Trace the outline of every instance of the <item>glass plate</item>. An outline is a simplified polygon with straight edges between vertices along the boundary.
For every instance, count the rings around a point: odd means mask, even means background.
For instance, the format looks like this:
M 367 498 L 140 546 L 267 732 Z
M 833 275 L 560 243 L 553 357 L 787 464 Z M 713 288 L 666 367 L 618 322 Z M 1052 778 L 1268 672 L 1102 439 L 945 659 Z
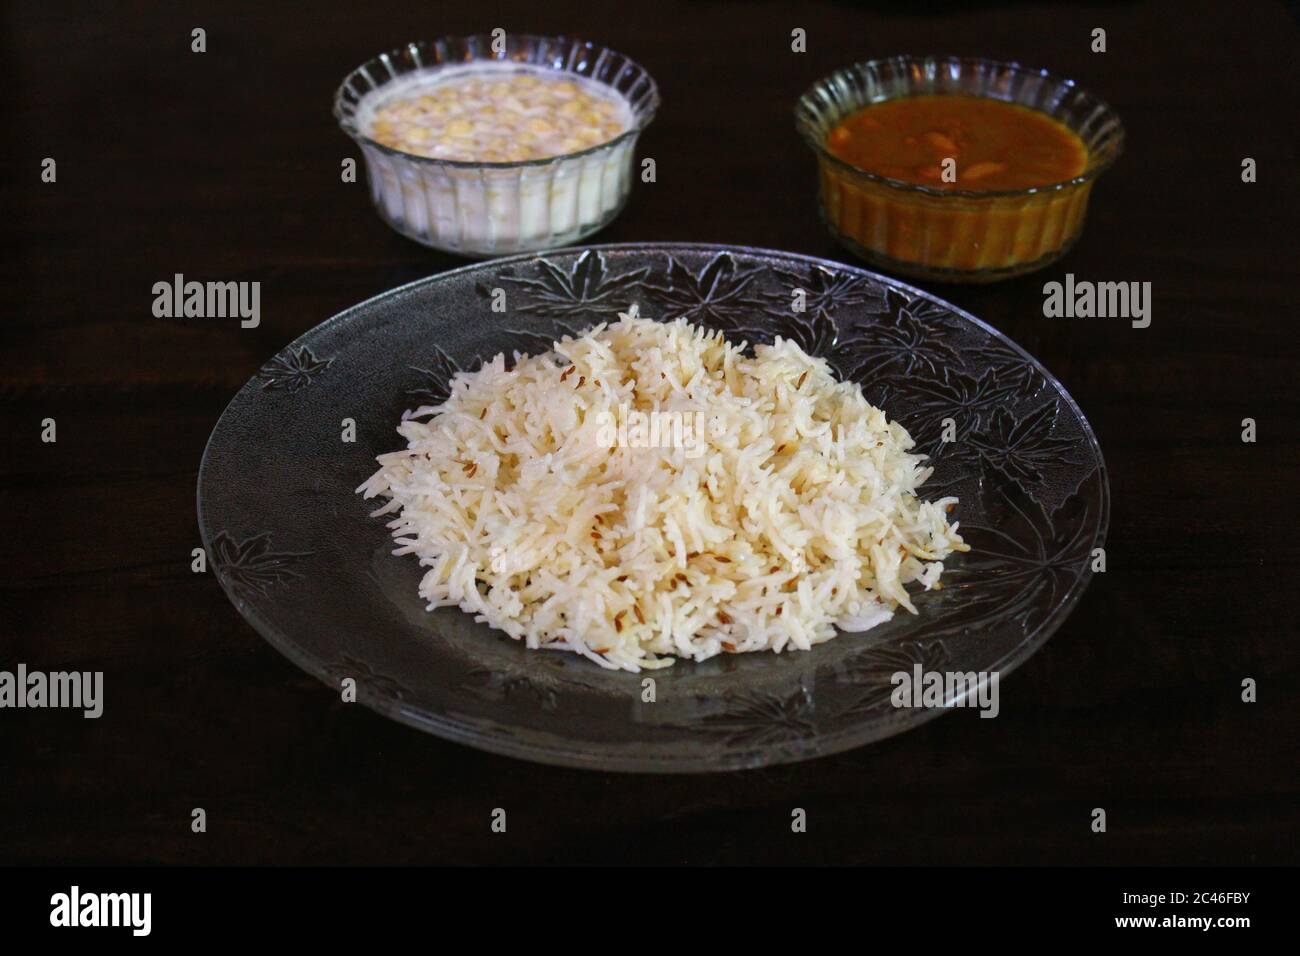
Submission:
M 1102 453 L 1083 414 L 1061 385 L 1027 353 L 978 319 L 913 287 L 852 266 L 789 253 L 699 244 L 632 244 L 578 248 L 480 263 L 412 283 L 355 306 L 307 332 L 264 365 L 232 400 L 210 436 L 198 479 L 198 517 L 211 566 L 240 613 L 278 650 L 337 691 L 343 678 L 355 678 L 360 702 L 398 721 L 485 750 L 550 763 L 606 770 L 673 772 L 726 770 L 799 760 L 852 748 L 915 727 L 945 710 L 894 708 L 890 676 L 899 670 L 1009 672 L 1039 648 L 1063 621 L 1089 581 L 1092 550 L 1103 545 L 1110 501 Z M 576 655 L 530 650 L 452 607 L 428 613 L 416 593 L 421 571 L 414 557 L 395 557 L 386 523 L 353 490 L 375 470 L 375 455 L 404 446 L 394 429 L 405 409 L 445 398 L 449 376 L 502 352 L 545 350 L 554 338 L 614 317 L 635 301 L 648 318 L 680 317 L 753 342 L 788 336 L 862 386 L 868 399 L 906 426 L 936 467 L 922 496 L 959 495 L 955 516 L 972 551 L 947 561 L 943 590 L 917 595 L 918 616 L 901 611 L 889 622 L 863 634 L 844 634 L 805 653 L 727 655 L 644 674 L 608 671 Z M 356 421 L 356 442 L 342 442 L 343 419 Z M 506 292 L 507 313 L 491 311 L 496 289 Z M 795 288 L 805 290 L 806 310 L 791 311 Z M 656 680 L 654 703 L 642 701 L 645 678 Z M 956 441 L 943 442 L 945 418 L 955 424 Z

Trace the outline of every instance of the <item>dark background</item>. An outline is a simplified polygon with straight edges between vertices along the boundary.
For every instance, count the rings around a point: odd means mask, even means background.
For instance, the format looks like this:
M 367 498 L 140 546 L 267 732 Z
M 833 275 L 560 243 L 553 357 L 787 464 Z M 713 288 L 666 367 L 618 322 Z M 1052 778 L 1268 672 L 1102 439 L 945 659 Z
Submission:
M 7 4 L 0 38 L 4 120 L 0 354 L 1 668 L 104 670 L 106 705 L 99 721 L 66 711 L 0 711 L 0 863 L 209 863 L 462 862 L 1296 863 L 1299 828 L 1296 465 L 1300 458 L 1296 308 L 1299 45 L 1295 19 L 1281 3 L 956 4 L 915 12 L 910 4 L 555 3 Z M 1107 564 L 1069 621 L 1004 687 L 999 720 L 960 710 L 888 742 L 803 764 L 718 776 L 652 778 L 563 770 L 509 760 L 429 737 L 341 700 L 269 648 L 238 615 L 210 574 L 191 574 L 196 471 L 207 435 L 234 391 L 285 343 L 339 310 L 400 283 L 462 264 L 392 234 L 371 211 L 365 185 L 340 182 L 340 160 L 359 155 L 329 115 L 334 87 L 355 64 L 408 40 L 499 27 L 512 32 L 579 33 L 632 55 L 658 79 L 664 103 L 640 150 L 658 161 L 658 183 L 637 185 L 628 209 L 596 241 L 677 240 L 732 242 L 844 258 L 815 217 L 813 160 L 792 129 L 792 104 L 802 89 L 831 69 L 877 55 L 936 52 L 1016 59 L 1072 76 L 1110 101 L 1128 126 L 1128 151 L 1095 189 L 1085 236 L 1067 259 L 1037 275 L 982 288 L 927 286 L 1012 336 L 1058 376 L 1090 416 L 1108 460 L 1114 501 Z M 1081 279 L 1153 282 L 1154 324 L 1042 318 L 1042 284 L 1069 271 Z M 263 318 L 253 331 L 232 320 L 153 319 L 151 285 L 178 272 L 197 280 L 260 280 Z M 489 833 L 491 808 L 509 809 L 509 836 Z M 808 834 L 790 834 L 790 809 L 808 810 Z M 40 443 L 42 418 L 58 420 L 58 444 Z M 207 809 L 208 833 L 190 833 L 191 808 Z M 1243 677 L 1259 681 L 1259 703 L 1240 702 Z M 190 29 L 207 29 L 208 52 L 190 53 Z M 792 28 L 808 30 L 808 53 L 790 53 Z M 1109 832 L 1091 833 L 1090 811 L 1107 808 Z M 1107 29 L 1108 53 L 1090 53 L 1090 31 Z M 1259 182 L 1240 182 L 1244 156 L 1258 160 Z M 43 157 L 57 159 L 57 184 L 39 181 Z M 1244 416 L 1258 420 L 1258 443 L 1239 440 Z

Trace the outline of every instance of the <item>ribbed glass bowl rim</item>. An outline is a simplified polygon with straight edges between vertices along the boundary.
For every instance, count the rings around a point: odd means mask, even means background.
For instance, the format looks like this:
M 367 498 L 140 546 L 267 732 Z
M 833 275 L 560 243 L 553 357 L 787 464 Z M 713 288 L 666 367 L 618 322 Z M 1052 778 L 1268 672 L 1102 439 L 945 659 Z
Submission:
M 492 37 L 487 34 L 447 35 L 434 40 L 414 41 L 374 56 L 351 71 L 336 90 L 333 113 L 344 132 L 353 139 L 388 155 L 419 164 L 464 169 L 508 170 L 517 168 L 542 167 L 608 150 L 639 135 L 653 120 L 661 101 L 655 80 L 641 64 L 617 50 L 574 37 L 519 33 L 508 35 L 513 40 L 534 44 L 544 42 L 563 46 L 580 47 L 597 56 L 608 53 L 618 56 L 648 82 L 648 90 L 642 101 L 645 105 L 639 110 L 629 102 L 634 118 L 633 126 L 616 137 L 580 151 L 545 158 L 508 162 L 464 161 L 421 156 L 386 146 L 363 134 L 356 125 L 353 114 L 344 110 L 344 96 L 355 79 L 362 78 L 378 90 L 400 76 L 388 61 L 410 50 L 435 50 L 439 44 L 482 45 L 491 50 Z M 443 61 L 424 66 L 431 72 L 438 68 L 475 61 L 522 62 L 513 60 L 504 53 L 499 55 L 477 56 L 469 60 Z M 367 71 L 373 67 L 388 71 L 388 80 L 377 84 Z M 584 78 L 616 90 L 612 85 L 590 77 Z M 567 67 L 553 72 L 575 72 Z
M 1093 181 L 1109 168 L 1122 152 L 1126 133 L 1118 115 L 1108 103 L 1072 79 L 1044 69 L 1027 67 L 1018 62 L 972 57 L 902 55 L 863 61 L 840 69 L 819 79 L 800 96 L 795 108 L 796 128 L 803 139 L 823 161 L 852 176 L 875 182 L 899 191 L 944 198 L 988 199 L 1004 198 L 1025 198 L 1075 187 Z M 990 68 L 1022 75 L 1039 77 L 1088 97 L 1114 129 L 1104 148 L 1095 152 L 1090 148 L 1087 166 L 1078 176 L 1055 183 L 1015 190 L 990 190 L 944 189 L 898 180 L 867 171 L 838 158 L 827 150 L 819 131 L 819 120 L 827 113 L 819 100 L 839 80 L 890 65 L 903 67 L 932 65 L 940 66 L 959 66 L 962 71 L 978 68 Z M 982 96 L 987 98 L 1036 108 L 1012 99 Z M 883 102 L 904 97 L 888 97 L 874 102 Z M 833 122 L 842 118 L 846 113 L 833 117 Z M 868 104 L 857 103 L 855 110 Z

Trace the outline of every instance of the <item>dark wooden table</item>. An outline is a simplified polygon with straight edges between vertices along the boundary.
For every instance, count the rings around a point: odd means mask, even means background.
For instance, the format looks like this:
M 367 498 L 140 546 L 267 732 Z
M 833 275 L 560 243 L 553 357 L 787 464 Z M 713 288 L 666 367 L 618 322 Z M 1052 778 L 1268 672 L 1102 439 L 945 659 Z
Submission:
M 258 5 L 234 13 L 217 4 L 124 4 L 77 15 L 34 1 L 8 5 L 0 41 L 5 94 L 0 375 L 3 602 L 0 666 L 105 671 L 105 714 L 0 710 L 0 862 L 205 863 L 465 862 L 1294 863 L 1298 859 L 1297 642 L 1297 240 L 1297 24 L 1285 6 L 1267 2 L 949 6 L 922 16 L 905 3 L 867 4 L 560 3 Z M 1075 252 L 1048 272 L 984 288 L 933 288 L 1014 337 L 1056 373 L 1090 416 L 1108 459 L 1114 499 L 1107 568 L 1051 642 L 1006 682 L 998 721 L 963 710 L 876 746 L 799 765 L 728 775 L 654 779 L 558 769 L 509 760 L 438 740 L 348 705 L 269 648 L 238 615 L 210 574 L 193 574 L 196 471 L 208 433 L 230 397 L 269 355 L 334 312 L 398 284 L 461 264 L 397 237 L 372 214 L 364 185 L 340 182 L 340 161 L 357 153 L 330 117 L 331 96 L 342 75 L 371 54 L 417 37 L 495 28 L 582 33 L 634 56 L 657 77 L 665 105 L 641 144 L 659 172 L 598 241 L 681 240 L 732 242 L 844 258 L 815 217 L 812 160 L 792 130 L 792 102 L 813 79 L 851 61 L 902 52 L 948 52 L 1016 59 L 1073 76 L 1112 102 L 1128 125 L 1128 152 L 1095 190 L 1088 228 Z M 190 278 L 262 282 L 262 324 L 152 317 L 152 284 L 179 272 Z M 1153 282 L 1154 323 L 1042 317 L 1042 284 L 1069 272 L 1086 279 Z M 509 808 L 509 837 L 489 833 L 491 808 Z M 790 834 L 794 806 L 809 811 L 808 834 Z M 1091 833 L 1090 811 L 1108 809 L 1108 833 Z M 1241 182 L 1242 158 L 1258 160 L 1258 183 Z M 192 28 L 207 29 L 207 53 L 190 52 Z M 193 807 L 207 810 L 208 833 L 191 833 Z M 1090 52 L 1092 28 L 1107 30 L 1107 53 Z M 807 30 L 807 53 L 790 52 L 793 28 Z M 40 181 L 42 158 L 56 158 L 57 182 Z M 57 420 L 57 443 L 41 443 L 42 419 Z M 1258 681 L 1258 703 L 1240 701 L 1245 677 Z M 1244 417 L 1257 420 L 1258 442 L 1240 440 Z

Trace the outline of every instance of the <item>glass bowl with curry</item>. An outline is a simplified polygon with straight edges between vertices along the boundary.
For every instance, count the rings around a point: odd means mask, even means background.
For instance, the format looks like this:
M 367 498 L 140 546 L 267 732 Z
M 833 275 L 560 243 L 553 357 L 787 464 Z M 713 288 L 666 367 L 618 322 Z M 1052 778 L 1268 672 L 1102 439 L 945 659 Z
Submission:
M 796 128 L 818 157 L 820 213 L 834 235 L 860 258 L 896 274 L 947 282 L 989 282 L 1040 269 L 1067 252 L 1081 233 L 1092 184 L 1121 153 L 1125 130 L 1110 106 L 1071 80 L 1016 64 L 981 59 L 902 56 L 856 64 L 822 79 L 803 94 L 796 107 Z

